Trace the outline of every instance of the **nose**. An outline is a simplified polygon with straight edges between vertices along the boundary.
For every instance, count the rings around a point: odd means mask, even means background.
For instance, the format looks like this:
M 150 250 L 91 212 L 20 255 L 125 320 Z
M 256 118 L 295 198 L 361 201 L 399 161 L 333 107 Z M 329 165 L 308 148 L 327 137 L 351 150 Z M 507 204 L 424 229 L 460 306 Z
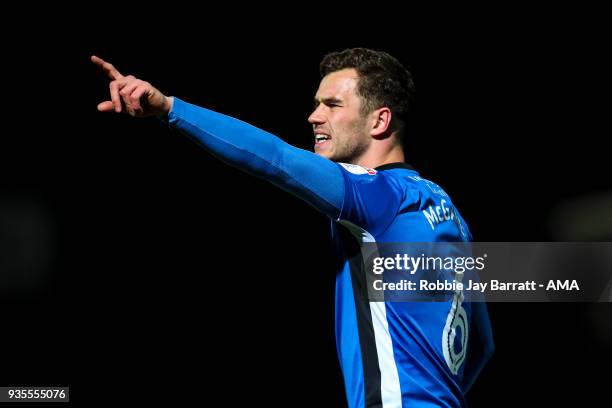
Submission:
M 310 115 L 308 118 L 308 122 L 311 124 L 316 125 L 325 123 L 325 119 L 321 111 L 320 106 L 322 105 L 319 105 Z

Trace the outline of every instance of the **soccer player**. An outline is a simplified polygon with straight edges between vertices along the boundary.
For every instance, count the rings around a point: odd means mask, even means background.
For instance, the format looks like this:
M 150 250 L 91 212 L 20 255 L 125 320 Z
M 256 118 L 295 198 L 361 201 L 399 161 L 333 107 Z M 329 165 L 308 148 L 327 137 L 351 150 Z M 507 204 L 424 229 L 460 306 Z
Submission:
M 485 303 L 465 303 L 459 295 L 448 301 L 428 302 L 371 301 L 361 295 L 365 273 L 360 248 L 367 242 L 466 242 L 471 240 L 469 229 L 447 194 L 436 184 L 420 177 L 416 170 L 406 163 L 402 144 L 414 93 L 411 75 L 395 58 L 384 52 L 355 48 L 329 54 L 320 62 L 322 81 L 315 96 L 316 107 L 308 119 L 312 125 L 315 153 L 293 147 L 275 136 L 236 119 L 190 104 L 176 97 L 166 96 L 150 84 L 131 76 L 124 76 L 108 62 L 93 56 L 92 61 L 103 69 L 110 78 L 110 100 L 98 104 L 98 110 L 105 112 L 125 112 L 135 117 L 156 116 L 167 122 L 171 127 L 191 137 L 209 152 L 229 164 L 272 183 L 304 200 L 331 219 L 332 237 L 337 245 L 339 261 L 336 282 L 336 342 L 348 403 L 351 408 L 378 407 L 460 407 L 465 405 L 465 394 L 492 353 L 493 347 L 491 330 Z

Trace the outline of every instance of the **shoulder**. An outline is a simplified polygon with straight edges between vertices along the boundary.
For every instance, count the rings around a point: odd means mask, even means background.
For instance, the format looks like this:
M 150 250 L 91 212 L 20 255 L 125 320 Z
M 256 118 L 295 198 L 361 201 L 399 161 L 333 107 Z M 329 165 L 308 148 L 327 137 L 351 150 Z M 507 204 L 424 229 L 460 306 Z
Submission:
M 378 171 L 372 168 L 362 166 L 353 164 L 346 163 L 342 163 L 338 162 L 337 164 L 342 168 L 348 172 L 352 174 L 359 175 L 375 175 L 379 172 Z

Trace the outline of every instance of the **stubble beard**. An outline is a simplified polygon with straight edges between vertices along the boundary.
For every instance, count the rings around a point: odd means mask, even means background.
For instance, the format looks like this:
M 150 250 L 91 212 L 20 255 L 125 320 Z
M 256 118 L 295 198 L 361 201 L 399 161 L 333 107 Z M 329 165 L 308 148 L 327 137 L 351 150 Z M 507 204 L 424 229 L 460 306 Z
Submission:
M 369 146 L 366 137 L 362 135 L 362 131 L 364 124 L 361 119 L 348 133 L 339 143 L 333 146 L 334 151 L 330 160 L 337 162 L 356 164 L 356 163 L 366 151 Z M 336 142 L 340 141 L 336 138 Z

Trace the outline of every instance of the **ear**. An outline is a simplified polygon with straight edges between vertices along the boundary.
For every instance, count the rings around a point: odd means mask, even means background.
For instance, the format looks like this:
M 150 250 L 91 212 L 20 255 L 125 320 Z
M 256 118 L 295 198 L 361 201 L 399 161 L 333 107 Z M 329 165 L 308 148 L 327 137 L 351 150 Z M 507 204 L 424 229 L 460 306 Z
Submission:
M 392 116 L 391 110 L 387 107 L 383 107 L 373 111 L 370 115 L 371 123 L 370 135 L 376 139 L 380 139 L 384 138 L 387 134 L 387 130 L 389 130 Z

